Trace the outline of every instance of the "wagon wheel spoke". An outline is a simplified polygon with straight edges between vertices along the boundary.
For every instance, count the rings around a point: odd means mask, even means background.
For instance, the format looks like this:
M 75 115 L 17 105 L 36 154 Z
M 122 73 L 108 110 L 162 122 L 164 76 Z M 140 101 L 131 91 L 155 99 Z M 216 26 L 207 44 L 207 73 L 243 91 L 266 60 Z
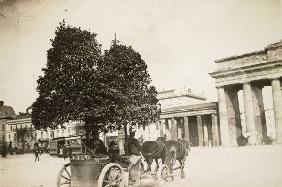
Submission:
M 118 184 L 121 180 L 122 179 L 121 176 L 121 172 L 119 168 L 112 167 L 106 175 L 106 178 L 105 176 L 103 183 L 104 181 L 105 185 L 104 187 L 114 186 L 118 185 Z
M 71 177 L 71 176 L 68 170 L 65 168 L 65 170 L 69 177 Z
M 70 181 L 72 180 L 68 177 L 63 176 L 65 175 L 61 175 L 61 177 L 69 181 Z
M 71 179 L 70 168 L 70 164 L 65 164 L 67 165 L 64 165 L 62 169 L 60 171 L 59 176 L 58 174 L 57 185 L 59 187 L 66 186 L 70 186 L 71 184 Z

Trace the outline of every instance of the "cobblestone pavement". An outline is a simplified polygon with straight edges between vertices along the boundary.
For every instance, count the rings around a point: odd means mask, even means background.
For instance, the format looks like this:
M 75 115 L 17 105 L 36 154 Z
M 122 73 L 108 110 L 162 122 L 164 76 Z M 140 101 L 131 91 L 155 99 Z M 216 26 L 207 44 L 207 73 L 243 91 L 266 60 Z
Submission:
M 186 177 L 184 180 L 176 177 L 174 181 L 164 185 L 164 187 L 233 187 L 266 187 L 282 187 L 282 146 L 275 145 L 273 146 L 260 146 L 233 148 L 224 148 L 220 147 L 216 148 L 193 148 L 187 160 L 187 164 L 185 169 Z M 64 160 L 61 158 L 55 158 L 45 154 L 40 157 L 40 162 L 35 162 L 33 154 L 25 154 L 27 155 L 14 156 L 3 159 L 2 157 L 0 160 L 0 187 L 56 187 L 56 178 L 58 173 L 63 164 L 69 162 Z

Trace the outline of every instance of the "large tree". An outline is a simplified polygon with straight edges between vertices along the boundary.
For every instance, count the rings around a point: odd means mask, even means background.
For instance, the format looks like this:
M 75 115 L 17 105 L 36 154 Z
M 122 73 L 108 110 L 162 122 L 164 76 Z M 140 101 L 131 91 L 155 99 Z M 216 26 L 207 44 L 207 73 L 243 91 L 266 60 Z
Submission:
M 92 119 L 92 116 L 95 116 L 99 107 L 96 106 L 97 102 L 95 82 L 95 75 L 97 64 L 97 62 L 101 56 L 101 46 L 96 39 L 96 34 L 82 29 L 68 26 L 62 21 L 55 31 L 55 38 L 51 41 L 52 47 L 47 52 L 47 67 L 43 69 L 44 75 L 40 77 L 39 76 L 37 89 L 39 96 L 33 104 L 32 109 L 32 122 L 36 129 L 45 129 L 49 127 L 53 129 L 58 127 L 58 124 L 62 126 L 67 122 L 75 120 L 80 120 L 85 122 L 87 133 L 97 125 Z
M 107 129 L 111 129 L 111 130 L 124 127 L 126 132 L 127 124 L 130 128 L 134 125 L 146 126 L 159 120 L 160 109 L 158 105 L 157 92 L 155 87 L 150 85 L 151 79 L 147 69 L 147 66 L 144 60 L 142 59 L 140 54 L 131 47 L 113 42 L 109 50 L 105 52 L 98 64 L 97 71 L 97 76 L 99 80 L 101 95 L 104 96 L 105 107 L 103 113 L 105 118 L 109 119 L 109 121 Z M 125 133 L 127 139 L 127 132 L 126 134 Z
M 52 42 L 52 46 L 47 53 L 47 67 L 43 69 L 44 75 L 38 79 L 38 88 L 39 96 L 33 105 L 32 116 L 32 122 L 36 129 L 56 128 L 59 125 L 64 125 L 66 122 L 80 120 L 85 122 L 86 131 L 86 135 L 92 132 L 104 132 L 116 130 L 122 127 L 137 125 L 145 126 L 158 120 L 160 112 L 158 105 L 157 92 L 154 86 L 150 86 L 151 80 L 147 70 L 147 66 L 140 54 L 135 51 L 130 47 L 118 44 L 114 42 L 108 51 L 101 55 L 101 48 L 95 38 L 96 34 L 81 29 L 68 26 L 67 27 L 64 22 L 60 24 L 55 33 L 55 38 Z

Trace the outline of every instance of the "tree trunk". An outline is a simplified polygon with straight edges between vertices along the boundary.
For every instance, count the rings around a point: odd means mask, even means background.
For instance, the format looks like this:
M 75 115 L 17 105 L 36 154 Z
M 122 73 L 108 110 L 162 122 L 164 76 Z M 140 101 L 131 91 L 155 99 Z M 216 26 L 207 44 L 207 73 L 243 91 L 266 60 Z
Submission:
M 123 125 L 124 129 L 125 141 L 124 150 L 125 148 L 125 155 L 128 155 L 128 139 L 127 128 L 127 124 L 125 124 Z

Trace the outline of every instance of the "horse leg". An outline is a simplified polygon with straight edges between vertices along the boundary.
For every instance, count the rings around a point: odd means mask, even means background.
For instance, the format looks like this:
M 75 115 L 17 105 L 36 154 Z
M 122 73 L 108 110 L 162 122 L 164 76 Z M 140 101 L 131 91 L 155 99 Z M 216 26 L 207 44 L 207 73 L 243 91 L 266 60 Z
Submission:
M 162 154 L 161 159 L 163 165 L 165 162 L 165 153 L 166 155 L 165 150 Z
M 147 161 L 147 172 L 151 171 L 151 165 L 153 161 L 154 160 L 150 158 L 148 159 L 147 159 L 146 163 Z
M 185 157 L 181 159 L 178 159 L 178 160 L 180 164 L 181 174 L 181 178 L 185 178 L 184 167 L 185 161 Z
M 155 171 L 157 172 L 157 171 L 159 167 L 158 159 L 156 158 L 155 157 L 156 167 Z

